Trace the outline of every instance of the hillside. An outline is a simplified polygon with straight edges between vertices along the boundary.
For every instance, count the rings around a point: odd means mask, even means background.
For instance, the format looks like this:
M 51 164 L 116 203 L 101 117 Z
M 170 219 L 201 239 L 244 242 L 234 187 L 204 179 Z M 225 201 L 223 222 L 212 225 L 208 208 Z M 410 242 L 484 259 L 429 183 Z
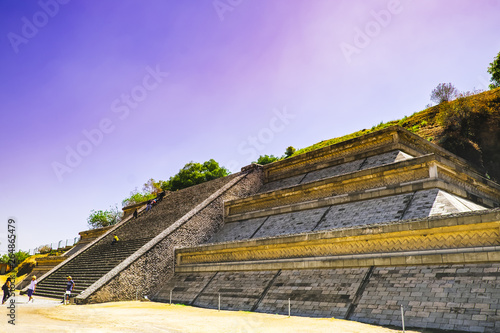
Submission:
M 293 156 L 351 139 L 394 125 L 398 125 L 434 143 L 467 160 L 486 177 L 500 182 L 500 88 L 492 90 L 472 95 L 465 94 L 450 102 L 445 102 L 405 117 L 401 119 L 378 124 L 370 129 L 364 129 L 344 136 L 322 141 L 308 147 L 297 150 Z

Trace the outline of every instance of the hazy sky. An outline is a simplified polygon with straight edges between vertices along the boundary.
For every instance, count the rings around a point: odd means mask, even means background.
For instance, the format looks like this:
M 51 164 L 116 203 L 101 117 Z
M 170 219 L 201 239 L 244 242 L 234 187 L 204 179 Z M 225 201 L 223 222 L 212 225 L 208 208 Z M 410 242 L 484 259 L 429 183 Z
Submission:
M 451 82 L 460 90 L 485 89 L 490 77 L 485 69 L 500 50 L 500 1 L 425 1 L 243 0 L 209 0 L 177 1 L 155 0 L 116 1 L 46 0 L 35 1 L 1 0 L 0 5 L 0 96 L 2 129 L 0 133 L 0 249 L 6 251 L 7 218 L 14 217 L 17 225 L 18 247 L 24 250 L 74 237 L 87 228 L 86 219 L 92 209 L 107 209 L 121 201 L 150 178 L 166 180 L 189 161 L 201 162 L 213 158 L 235 172 L 262 154 L 282 155 L 289 145 L 298 148 L 420 111 L 428 104 L 431 90 L 440 82 Z

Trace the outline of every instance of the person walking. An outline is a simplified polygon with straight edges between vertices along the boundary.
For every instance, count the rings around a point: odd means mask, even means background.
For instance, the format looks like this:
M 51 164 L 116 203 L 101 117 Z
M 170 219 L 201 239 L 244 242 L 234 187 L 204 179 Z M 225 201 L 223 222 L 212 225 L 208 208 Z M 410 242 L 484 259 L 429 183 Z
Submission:
M 119 241 L 119 239 L 117 235 L 115 234 L 114 233 L 113 239 L 111 243 L 111 245 L 113 245 Z
M 28 297 L 29 297 L 28 302 L 28 304 L 31 300 L 33 304 L 34 303 L 33 294 L 35 291 L 37 283 L 36 277 L 37 276 L 33 275 L 27 293 Z
M 12 282 L 10 277 L 8 277 L 6 281 L 2 287 L 3 295 L 2 304 L 4 304 L 11 295 L 10 291 Z
M 72 290 L 74 289 L 75 284 L 71 276 L 68 276 L 67 279 L 67 283 L 64 300 L 63 303 L 66 304 L 64 305 L 69 304 L 70 299 Z

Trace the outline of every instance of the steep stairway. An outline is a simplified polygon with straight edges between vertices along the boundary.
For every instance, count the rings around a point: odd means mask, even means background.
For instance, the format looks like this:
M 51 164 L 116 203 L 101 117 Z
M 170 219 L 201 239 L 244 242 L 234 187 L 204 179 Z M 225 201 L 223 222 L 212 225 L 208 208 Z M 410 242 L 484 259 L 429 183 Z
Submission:
M 66 288 L 67 276 L 70 275 L 75 283 L 75 288 L 72 294 L 75 296 L 79 294 L 111 270 L 117 265 L 145 244 L 150 238 L 142 238 L 140 239 L 120 241 L 112 245 L 111 242 L 98 244 L 82 254 L 61 268 L 39 283 L 36 290 L 36 295 L 50 297 L 62 298 Z
M 86 249 L 66 261 L 56 270 L 40 278 L 36 291 L 36 295 L 50 297 L 62 298 L 66 287 L 67 276 L 71 276 L 75 283 L 75 289 L 72 295 L 77 296 L 104 276 L 125 260 L 135 253 L 151 240 L 201 203 L 226 184 L 237 178 L 239 174 L 235 174 L 181 190 L 170 194 L 152 207 L 150 211 L 140 210 L 137 219 L 131 216 L 115 227 Z M 118 243 L 111 245 L 114 233 L 121 239 Z

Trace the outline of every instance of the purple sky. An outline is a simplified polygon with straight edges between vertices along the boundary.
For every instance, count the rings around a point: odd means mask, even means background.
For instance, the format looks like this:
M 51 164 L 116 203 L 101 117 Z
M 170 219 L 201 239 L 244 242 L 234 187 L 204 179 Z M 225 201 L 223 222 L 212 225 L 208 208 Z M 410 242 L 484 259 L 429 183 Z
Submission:
M 0 146 L 2 157 L 0 167 L 0 250 L 6 251 L 7 218 L 15 216 L 17 223 L 18 247 L 24 250 L 74 237 L 87 228 L 86 219 L 92 209 L 106 209 L 120 202 L 149 178 L 167 179 L 189 161 L 202 162 L 212 157 L 235 172 L 261 154 L 282 155 L 289 145 L 298 148 L 420 111 L 428 104 L 431 90 L 440 82 L 451 82 L 460 90 L 484 89 L 490 78 L 486 68 L 500 50 L 500 1 L 362 1 L 304 0 L 83 1 L 51 0 L 32 1 L 4 0 L 0 4 L 0 87 L 1 119 Z

